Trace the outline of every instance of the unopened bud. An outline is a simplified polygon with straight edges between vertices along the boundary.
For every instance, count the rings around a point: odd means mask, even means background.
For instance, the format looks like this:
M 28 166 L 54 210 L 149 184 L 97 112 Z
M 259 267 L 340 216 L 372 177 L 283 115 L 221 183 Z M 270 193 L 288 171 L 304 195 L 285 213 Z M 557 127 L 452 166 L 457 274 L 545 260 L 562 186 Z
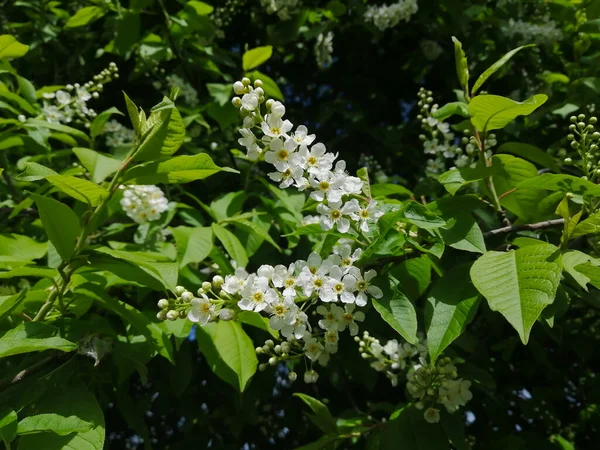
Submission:
M 281 348 L 282 352 L 287 353 L 289 353 L 291 349 L 291 344 L 288 342 L 284 342 L 281 344 Z
M 212 284 L 210 282 L 206 281 L 202 283 L 202 289 L 205 291 L 210 291 L 212 288 Z
M 158 312 L 156 316 L 157 316 L 157 319 L 161 320 L 165 320 L 167 319 L 167 315 L 166 311 L 162 310 Z
M 262 88 L 263 84 L 262 80 L 258 79 L 254 81 L 254 87 L 257 88 Z
M 241 95 L 245 93 L 245 87 L 242 82 L 238 81 L 236 81 L 233 86 L 233 88 L 234 92 L 238 95 Z
M 194 297 L 192 293 L 188 291 L 186 291 L 181 294 L 181 296 L 182 300 L 190 302 Z
M 226 321 L 230 321 L 234 319 L 236 314 L 234 310 L 228 308 L 224 308 L 219 311 L 219 318 L 222 320 Z
M 164 309 L 168 308 L 169 304 L 168 300 L 164 299 L 160 299 L 157 304 L 158 308 L 163 309 Z
M 297 380 L 297 373 L 293 371 L 291 371 L 290 373 L 289 371 L 288 377 L 289 381 L 294 382 Z
M 272 357 L 268 360 L 268 364 L 272 366 L 275 366 L 277 363 L 277 358 L 273 357 Z
M 251 80 L 249 78 L 245 77 L 241 79 L 241 81 L 244 86 L 249 86 L 251 84 Z
M 176 286 L 175 291 L 176 294 L 180 296 L 185 292 L 185 288 L 182 286 Z
M 179 313 L 175 310 L 169 310 L 166 315 L 167 319 L 173 321 L 179 318 Z
M 271 348 L 275 345 L 274 344 L 273 340 L 270 339 L 265 341 L 265 345 Z
M 238 97 L 234 97 L 232 100 L 233 107 L 240 108 L 242 104 L 242 100 Z
M 280 354 L 282 353 L 282 350 L 281 345 L 275 345 L 274 349 L 275 353 Z
M 256 354 L 263 354 L 263 348 L 261 347 L 256 347 L 255 350 Z
M 224 281 L 223 277 L 219 275 L 215 275 L 212 280 L 212 284 L 215 289 L 218 289 L 223 285 Z

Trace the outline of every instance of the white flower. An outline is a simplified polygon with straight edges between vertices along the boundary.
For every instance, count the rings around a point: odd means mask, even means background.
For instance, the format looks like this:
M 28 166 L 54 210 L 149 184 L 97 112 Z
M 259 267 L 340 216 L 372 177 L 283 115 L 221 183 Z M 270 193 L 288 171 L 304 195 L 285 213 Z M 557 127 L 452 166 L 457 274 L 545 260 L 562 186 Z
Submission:
M 325 343 L 325 350 L 329 353 L 336 353 L 338 349 L 338 345 L 339 337 L 338 331 L 335 329 L 330 329 L 325 331 L 324 339 Z
M 356 199 L 351 200 L 356 202 L 356 207 L 351 216 L 354 221 L 358 221 L 360 225 L 360 229 L 364 232 L 369 232 L 369 223 L 376 222 L 383 215 L 383 211 L 379 210 L 377 207 L 377 202 L 372 199 L 366 207 L 361 207 Z
M 341 177 L 337 176 L 332 172 L 323 172 L 317 174 L 309 179 L 310 186 L 315 189 L 310 195 L 313 199 L 319 202 L 323 202 L 326 197 L 329 202 L 340 202 L 344 193 L 342 189 L 344 181 Z
M 285 147 L 283 141 L 280 139 L 273 139 L 270 144 L 271 151 L 265 152 L 265 161 L 269 163 L 273 164 L 278 171 L 282 172 L 286 170 L 291 167 L 290 164 L 294 152 Z
M 333 250 L 341 259 L 340 266 L 345 274 L 349 272 L 347 271 L 353 266 L 354 262 L 358 260 L 362 253 L 362 248 L 357 248 L 353 253 L 351 245 L 347 244 L 342 244 L 340 245 L 334 246 Z
M 423 144 L 425 153 L 428 154 L 436 154 L 438 151 L 439 146 L 438 141 L 437 139 L 434 139 L 430 140 L 425 140 Z
M 367 303 L 367 293 L 378 299 L 382 297 L 383 293 L 379 287 L 369 284 L 369 281 L 376 276 L 376 272 L 372 270 L 367 271 L 363 276 L 358 268 L 352 267 L 347 275 L 344 276 L 344 283 L 353 284 L 352 289 L 358 291 L 356 295 L 356 306 L 365 306 Z
M 439 410 L 434 408 L 429 408 L 425 411 L 424 416 L 425 420 L 429 423 L 438 423 L 440 419 L 440 417 Z
M 464 406 L 467 402 L 471 400 L 473 396 L 469 389 L 471 384 L 469 380 L 458 379 L 456 380 L 445 380 L 439 390 L 439 400 L 446 408 L 450 412 L 456 411 L 460 406 Z
M 46 105 L 42 108 L 42 112 L 45 117 L 47 122 L 52 123 L 59 123 L 64 117 L 60 110 L 59 110 L 57 106 L 53 105 Z
M 319 376 L 317 372 L 313 370 L 309 370 L 304 373 L 304 382 L 308 384 L 317 382 Z
M 259 312 L 265 309 L 271 304 L 277 301 L 279 298 L 275 289 L 269 288 L 269 282 L 267 278 L 263 277 L 259 277 L 254 274 L 250 274 L 246 283 L 240 292 L 242 298 L 238 303 L 239 309 Z
M 318 321 L 318 324 L 322 329 L 327 330 L 333 329 L 338 330 L 342 322 L 342 315 L 344 314 L 344 310 L 340 307 L 333 304 L 328 307 L 323 305 L 319 305 L 316 310 L 318 314 L 322 315 L 324 317 Z
M 343 205 L 341 201 L 331 201 L 328 206 L 322 203 L 317 206 L 317 210 L 321 215 L 321 225 L 324 230 L 330 230 L 336 227 L 338 231 L 345 233 L 349 231 L 350 227 L 350 221 L 345 216 L 350 216 L 358 210 L 358 203 L 355 199 L 354 202 L 350 201 Z
M 251 93 L 244 94 L 241 99 L 241 108 L 246 111 L 251 112 L 258 108 L 259 103 L 259 99 L 258 94 L 254 92 L 249 92 Z
M 355 297 L 352 292 L 356 284 L 353 279 L 344 277 L 342 270 L 337 266 L 333 266 L 330 271 L 329 276 L 323 289 L 319 293 L 319 298 L 325 302 L 337 302 L 339 298 L 344 303 L 354 303 Z
M 303 171 L 300 167 L 288 167 L 284 171 L 278 172 L 272 172 L 267 174 L 268 177 L 274 181 L 279 182 L 279 187 L 283 189 L 287 188 L 293 184 L 298 182 L 302 179 Z
M 360 322 L 364 321 L 365 316 L 362 311 L 354 311 L 356 305 L 352 304 L 344 305 L 345 310 L 342 315 L 342 320 L 338 329 L 339 332 L 343 331 L 348 326 L 351 336 L 355 336 L 358 334 L 359 328 L 355 322 Z
M 285 137 L 288 132 L 292 129 L 293 125 L 289 120 L 283 121 L 281 117 L 270 114 L 266 116 L 266 120 L 261 123 L 261 128 L 264 134 L 272 138 Z
M 273 275 L 274 271 L 274 267 L 270 265 L 261 265 L 256 272 L 259 277 L 263 277 L 270 281 Z
M 411 16 L 417 12 L 418 10 L 417 0 L 399 0 L 399 1 L 390 5 L 381 5 L 383 6 L 372 5 L 368 6 L 364 16 L 365 20 L 373 23 L 380 31 L 384 31 L 389 28 L 392 28 L 399 24 L 401 20 L 408 22 Z
M 272 314 L 269 321 L 270 326 L 275 330 L 280 330 L 285 327 L 294 325 L 296 321 L 296 311 L 299 309 L 291 298 L 280 299 L 280 298 L 270 305 L 269 309 Z
M 168 201 L 165 197 L 161 189 L 153 185 L 130 185 L 123 188 L 124 190 L 123 197 L 120 202 L 126 214 L 137 223 L 143 223 L 156 220 L 160 218 L 162 213 L 168 209 Z
M 310 334 L 306 334 L 303 339 L 305 343 L 303 349 L 307 357 L 312 361 L 316 361 L 325 348 L 316 338 L 311 336 Z
M 306 168 L 309 174 L 315 176 L 324 175 L 331 171 L 336 155 L 326 151 L 325 145 L 321 143 L 317 143 L 311 147 L 309 152 L 307 144 L 302 144 L 298 152 L 303 159 Z
M 234 275 L 228 275 L 225 277 L 225 281 L 221 289 L 230 294 L 235 294 L 241 290 L 245 285 L 249 275 L 247 271 L 243 268 L 238 267 L 235 271 Z
M 308 316 L 303 312 L 297 309 L 295 313 L 294 324 L 286 326 L 281 329 L 281 334 L 285 337 L 289 339 L 291 338 L 300 339 L 304 336 L 307 331 L 310 331 L 310 327 L 308 323 Z
M 62 105 L 66 105 L 70 103 L 71 101 L 71 96 L 68 92 L 60 90 L 58 91 L 57 91 L 55 96 L 57 103 L 61 104 Z
M 303 146 L 305 147 L 310 145 L 315 140 L 316 136 L 315 134 L 308 135 L 308 131 L 307 126 L 301 125 L 297 127 L 295 132 L 291 134 L 289 138 L 285 141 L 287 145 L 289 140 L 290 142 L 289 146 L 293 145 L 293 150 L 298 146 Z
M 294 275 L 295 271 L 295 263 L 293 263 L 287 268 L 282 265 L 277 265 L 274 269 L 272 277 L 272 281 L 274 286 L 278 288 L 284 288 L 283 295 L 285 298 L 289 297 L 293 298 L 297 295 L 296 290 L 297 281 Z
M 341 189 L 343 194 L 360 194 L 363 187 L 363 183 L 361 179 L 353 176 L 349 176 L 346 170 L 346 161 L 341 160 L 336 163 L 333 173 L 335 178 L 335 185 L 341 185 Z
M 191 307 L 189 311 L 187 316 L 190 321 L 197 323 L 201 326 L 206 325 L 214 312 L 214 306 L 205 294 L 200 298 L 193 298 L 191 301 Z
M 319 67 L 323 68 L 331 64 L 333 61 L 332 52 L 333 54 L 333 32 L 329 31 L 325 36 L 322 32 L 317 37 L 314 48 L 315 56 L 317 64 Z

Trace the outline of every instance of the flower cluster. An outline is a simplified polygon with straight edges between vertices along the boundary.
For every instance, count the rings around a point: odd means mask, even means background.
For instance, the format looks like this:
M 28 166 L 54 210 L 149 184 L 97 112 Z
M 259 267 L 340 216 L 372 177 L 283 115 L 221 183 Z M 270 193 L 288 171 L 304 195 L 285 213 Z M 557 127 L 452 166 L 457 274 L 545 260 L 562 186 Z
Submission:
M 237 141 L 246 148 L 248 160 L 256 161 L 262 158 L 275 167 L 276 171 L 268 174 L 269 178 L 279 183 L 280 188 L 294 187 L 300 191 L 308 190 L 312 199 L 318 202 L 317 210 L 321 215 L 321 225 L 326 231 L 335 228 L 344 233 L 352 229 L 358 233 L 367 232 L 383 213 L 375 201 L 361 197 L 363 182 L 360 178 L 349 175 L 346 171 L 346 163 L 342 160 L 335 161 L 338 155 L 327 151 L 324 144 L 317 142 L 315 134 L 310 134 L 306 126 L 300 124 L 293 132 L 294 124 L 285 118 L 285 106 L 279 101 L 265 100 L 261 80 L 256 80 L 253 88 L 248 78 L 234 83 L 234 92 L 241 97 L 234 97 L 232 102 L 244 116 L 243 127 L 239 130 L 242 137 Z M 263 103 L 266 107 L 267 113 L 263 116 L 260 111 Z M 262 139 L 256 136 L 253 129 L 262 134 Z
M 364 17 L 367 22 L 371 22 L 381 31 L 385 31 L 386 29 L 395 27 L 402 21 L 408 22 L 410 19 L 418 10 L 417 0 L 399 0 L 399 1 L 390 5 L 376 6 L 378 5 L 369 5 L 364 15 Z
M 506 36 L 511 39 L 516 39 L 518 44 L 526 44 L 535 43 L 539 45 L 551 45 L 558 41 L 562 40 L 564 36 L 557 24 L 547 16 L 540 17 L 541 24 L 520 20 L 515 20 L 511 18 L 503 29 Z
M 139 224 L 159 219 L 162 213 L 168 209 L 168 201 L 159 187 L 152 185 L 129 185 L 120 187 L 123 191 L 123 196 L 120 203 L 127 216 Z
M 179 88 L 179 95 L 187 105 L 192 107 L 198 105 L 198 95 L 196 90 L 185 80 L 179 76 L 175 74 L 171 74 L 166 76 L 166 80 L 167 84 L 170 88 L 177 87 Z
M 407 390 L 410 395 L 417 400 L 415 406 L 419 409 L 425 409 L 424 418 L 431 423 L 438 422 L 440 418 L 438 404 L 443 405 L 449 413 L 453 413 L 466 404 L 473 397 L 469 389 L 472 382 L 457 378 L 457 368 L 452 363 L 450 358 L 442 358 L 433 365 L 428 364 L 426 360 L 427 352 L 424 340 L 421 338 L 418 345 L 414 346 L 406 342 L 400 343 L 396 340 L 389 340 L 382 346 L 379 340 L 370 336 L 368 332 L 364 332 L 362 339 L 356 337 L 362 357 L 371 361 L 371 367 L 386 374 L 393 386 L 397 386 L 401 376 L 405 377 Z
M 317 64 L 320 68 L 328 67 L 333 61 L 332 52 L 333 54 L 333 32 L 330 31 L 326 34 L 320 33 L 317 38 L 314 48 L 315 56 Z
M 299 0 L 260 0 L 261 5 L 265 8 L 268 14 L 272 14 L 276 13 L 281 20 L 289 20 L 292 14 L 296 12 L 300 2 Z
M 577 153 L 572 152 L 575 159 L 568 157 L 563 160 L 565 164 L 572 165 L 579 167 L 584 174 L 582 178 L 596 183 L 600 178 L 600 152 L 598 151 L 600 147 L 600 132 L 594 130 L 597 119 L 594 115 L 586 121 L 586 117 L 583 113 L 578 115 L 570 117 L 571 125 L 569 125 L 570 134 L 567 135 L 567 139 L 570 143 L 570 147 Z
M 110 147 L 117 147 L 132 144 L 135 138 L 135 132 L 131 129 L 124 126 L 119 122 L 113 119 L 107 122 L 104 127 L 103 131 L 106 135 L 106 145 Z
M 86 127 L 90 126 L 89 118 L 93 119 L 96 115 L 95 111 L 87 106 L 87 102 L 93 98 L 98 98 L 100 93 L 103 89 L 104 84 L 119 77 L 118 69 L 115 63 L 110 63 L 108 68 L 93 77 L 93 81 L 89 81 L 82 85 L 78 83 L 66 85 L 65 90 L 58 90 L 55 92 L 49 92 L 42 94 L 43 102 L 42 113 L 47 121 L 51 123 L 84 123 Z

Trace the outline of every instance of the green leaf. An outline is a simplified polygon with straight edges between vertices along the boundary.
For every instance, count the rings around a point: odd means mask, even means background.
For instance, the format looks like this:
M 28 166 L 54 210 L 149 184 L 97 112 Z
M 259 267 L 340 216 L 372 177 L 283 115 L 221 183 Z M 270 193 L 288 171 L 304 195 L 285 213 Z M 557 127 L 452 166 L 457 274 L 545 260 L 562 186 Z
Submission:
M 222 106 L 229 103 L 233 89 L 230 83 L 225 84 L 213 83 L 207 83 L 206 86 L 209 93 L 218 104 Z
M 417 329 L 417 319 L 414 306 L 408 298 L 395 287 L 391 286 L 389 290 L 385 288 L 383 297 L 379 299 L 372 298 L 372 301 L 375 308 L 384 320 L 405 339 L 410 343 L 415 344 L 419 341 L 416 335 Z M 382 289 L 389 286 L 381 285 Z
M 105 125 L 110 118 L 113 114 L 117 114 L 124 115 L 116 107 L 112 107 L 102 112 L 96 116 L 91 124 L 90 129 L 90 133 L 93 138 L 103 133 Z
M 470 265 L 460 265 L 453 268 L 435 283 L 428 296 L 425 308 L 425 319 L 427 334 L 427 345 L 432 364 L 452 342 L 462 334 L 475 315 L 478 305 L 478 293 L 469 278 Z
M 73 136 L 78 139 L 87 143 L 89 143 L 89 138 L 86 134 L 79 130 L 59 123 L 52 123 L 45 120 L 31 118 L 26 121 L 24 125 L 29 128 L 33 128 L 34 129 L 39 127 L 57 131 Z
M 467 96 L 469 89 L 468 90 L 469 73 L 467 59 L 465 54 L 462 48 L 462 44 L 456 37 L 452 36 L 452 40 L 454 44 L 455 63 L 457 76 L 460 84 L 464 91 Z
M 259 47 L 246 51 L 243 55 L 243 67 L 244 71 L 248 71 L 254 68 L 267 61 L 272 55 L 273 46 L 267 46 Z
M 36 266 L 38 267 L 19 267 L 6 272 L 0 272 L 0 279 L 6 279 L 16 277 L 29 277 L 46 278 L 53 279 L 59 276 L 59 272 L 55 268 L 42 267 Z
M 525 180 L 517 185 L 517 190 L 526 189 L 536 189 L 554 191 L 571 192 L 571 193 L 583 196 L 600 197 L 600 186 L 576 176 L 557 174 L 543 174 L 539 176 Z
M 472 89 L 472 95 L 474 95 L 478 89 L 482 86 L 485 81 L 511 59 L 516 53 L 525 48 L 532 47 L 536 46 L 533 44 L 529 44 L 517 48 L 510 51 L 503 56 L 482 73 L 475 83 Z
M 118 259 L 126 261 L 141 269 L 158 281 L 168 290 L 174 291 L 177 284 L 178 276 L 178 264 L 170 261 L 160 261 L 152 258 L 152 255 L 111 249 L 107 247 L 94 248 L 95 252 L 108 255 Z
M 542 192 L 534 190 L 528 190 L 514 189 L 524 180 L 531 179 L 538 176 L 538 172 L 535 166 L 523 159 L 508 155 L 494 155 L 492 159 L 494 170 L 493 182 L 498 195 L 501 196 L 500 201 L 501 205 L 515 214 L 524 221 L 535 220 L 538 213 L 538 206 L 544 197 Z
M 57 350 L 65 352 L 70 352 L 77 349 L 77 344 L 56 336 L 58 330 L 51 326 L 34 322 L 26 322 L 20 324 L 3 335 L 0 339 L 0 358 L 19 354 L 49 350 Z
M 190 263 L 196 263 L 202 261 L 208 257 L 213 247 L 213 235 L 211 227 L 190 227 L 181 226 L 171 229 L 177 245 L 177 257 L 180 269 Z
M 243 230 L 258 237 L 263 240 L 265 240 L 271 245 L 276 248 L 279 252 L 283 252 L 281 248 L 273 239 L 269 234 L 268 230 L 251 221 L 243 219 L 238 219 L 234 216 L 226 220 L 228 223 L 232 223 Z
M 553 302 L 560 279 L 561 271 L 560 257 L 555 246 L 541 242 L 537 245 L 524 247 L 504 253 L 495 251 L 487 252 L 473 264 L 470 272 L 473 283 L 482 295 L 486 298 L 491 309 L 500 312 L 517 331 L 523 343 L 527 344 L 529 337 L 530 330 L 544 308 Z
M 107 294 L 101 286 L 90 283 L 85 283 L 75 288 L 75 292 L 87 296 L 119 316 L 127 326 L 131 325 L 139 334 L 143 335 L 155 351 L 171 362 L 174 363 L 173 348 L 169 336 L 165 333 L 159 324 L 151 321 L 146 315 L 131 305 L 115 298 Z
M 14 410 L 4 407 L 0 409 L 0 441 L 2 441 L 6 444 L 12 442 L 16 436 L 17 430 L 17 424 L 18 418 L 17 414 Z M 8 448 L 8 445 L 5 446 Z
M 229 255 L 238 263 L 238 267 L 245 267 L 248 263 L 248 257 L 243 246 L 237 237 L 232 233 L 217 223 L 212 223 L 212 229 L 214 234 L 221 243 Z
M 74 248 L 81 233 L 81 228 L 78 216 L 66 205 L 49 197 L 45 197 L 32 193 L 31 196 L 36 202 L 44 229 L 48 237 L 61 257 L 63 261 L 67 261 L 72 256 Z
M 402 220 L 415 225 L 420 228 L 427 229 L 433 229 L 442 227 L 446 225 L 446 223 L 442 218 L 430 211 L 423 205 L 415 201 L 406 201 L 398 212 L 398 213 Z
M 258 79 L 262 81 L 263 85 L 262 87 L 265 92 L 267 96 L 280 100 L 284 100 L 283 94 L 275 81 L 271 78 L 265 74 L 257 70 L 245 74 L 250 78 L 252 82 Z
M 0 262 L 7 256 L 16 261 L 29 261 L 41 258 L 46 255 L 48 248 L 48 242 L 38 242 L 31 238 L 30 237 L 16 234 L 0 234 Z
M 116 172 L 122 166 L 122 161 L 109 155 L 106 155 L 90 149 L 79 147 L 77 147 L 72 149 L 76 156 L 84 167 L 88 170 L 94 183 L 100 183 L 106 179 L 110 175 Z
M 438 230 L 445 244 L 457 249 L 477 253 L 485 253 L 486 249 L 483 234 L 478 224 L 470 213 L 455 212 L 452 215 L 444 217 L 446 221 L 446 226 Z
M 192 9 L 196 14 L 201 16 L 206 15 L 213 13 L 214 7 L 204 2 L 200 1 L 191 0 L 186 3 L 185 6 L 186 9 Z
M 590 278 L 583 273 L 587 270 L 584 267 L 583 272 L 575 268 L 578 266 L 583 265 L 591 261 L 593 257 L 577 250 L 568 250 L 563 253 L 562 258 L 563 270 L 573 277 L 573 278 L 581 287 L 587 291 L 587 285 L 590 281 Z
M 140 134 L 141 127 L 140 118 L 140 112 L 138 108 L 133 101 L 129 98 L 125 92 L 123 92 L 124 97 L 126 104 L 126 108 L 132 124 L 132 126 L 136 133 L 136 136 Z
M 270 327 L 270 323 L 268 318 L 261 315 L 253 311 L 241 311 L 238 315 L 238 319 L 240 323 L 244 323 L 255 327 L 267 332 L 276 339 L 279 339 L 279 331 L 275 330 Z
M 93 428 L 93 424 L 72 415 L 67 417 L 57 414 L 51 413 L 49 414 L 39 414 L 26 417 L 18 422 L 17 434 L 21 435 L 45 432 L 52 432 L 62 436 L 74 433 L 80 433 L 88 431 Z
M 430 424 L 425 421 L 423 417 L 424 411 L 420 411 L 413 407 L 404 407 L 397 416 L 385 423 L 380 432 L 378 450 L 395 450 L 400 448 L 413 450 L 449 450 L 450 447 L 446 436 L 440 424 Z
M 317 399 L 302 393 L 294 393 L 293 395 L 301 400 L 310 407 L 314 414 L 314 416 L 309 416 L 310 420 L 319 427 L 319 429 L 325 433 L 336 433 L 338 429 L 335 418 L 332 415 L 326 405 Z
M 126 172 L 124 177 L 124 181 L 134 180 L 138 184 L 160 184 L 158 183 L 171 184 L 186 183 L 206 178 L 217 173 L 222 171 L 226 172 L 239 173 L 235 170 L 225 167 L 220 167 L 216 165 L 208 154 L 204 153 L 191 156 L 186 155 L 176 157 L 160 162 L 154 162 L 135 167 Z
M 231 321 L 221 321 L 207 324 L 206 326 L 197 328 L 197 337 L 200 348 L 213 372 L 222 379 L 233 386 L 239 392 L 243 392 L 256 371 L 258 362 L 252 341 L 243 330 L 238 322 Z
M 19 450 L 59 449 L 68 450 L 100 450 L 104 449 L 105 429 L 103 413 L 93 393 L 80 384 L 67 383 L 66 390 L 56 389 L 35 405 L 35 414 L 57 414 L 66 418 L 75 417 L 84 422 L 91 424 L 93 428 L 84 432 L 72 433 L 66 436 L 49 433 L 40 433 L 22 436 L 19 443 Z
M 108 191 L 97 184 L 87 180 L 67 175 L 52 175 L 45 178 L 48 181 L 62 192 L 74 198 L 91 206 L 97 206 L 105 200 L 109 195 Z
M 589 280 L 588 282 L 598 289 L 600 289 L 600 267 L 596 266 L 589 262 L 581 264 L 575 266 L 575 270 L 580 273 L 584 276 Z
M 403 186 L 395 184 L 390 184 L 385 183 L 381 184 L 371 184 L 371 193 L 374 198 L 388 197 L 397 195 L 403 197 L 410 197 L 413 195 L 412 192 Z
M 501 145 L 496 151 L 498 153 L 507 153 L 515 155 L 533 162 L 543 167 L 548 168 L 555 172 L 560 172 L 560 168 L 549 154 L 537 147 L 529 144 L 514 142 L 509 142 Z
M 358 169 L 357 174 L 358 178 L 359 178 L 363 181 L 363 185 L 362 192 L 369 198 L 371 198 L 371 194 L 370 183 L 369 177 L 368 168 L 365 167 Z
M 185 138 L 185 126 L 179 112 L 171 100 L 165 97 L 161 103 L 153 108 L 153 111 L 143 127 L 141 125 L 141 131 L 143 135 L 140 146 L 134 155 L 134 160 L 139 161 L 150 161 L 155 160 L 162 156 L 170 156 L 178 150 Z
M 65 25 L 65 28 L 74 28 L 84 26 L 102 17 L 106 14 L 105 10 L 97 6 L 88 6 L 80 9 L 72 16 L 68 20 Z
M 529 115 L 540 106 L 545 103 L 548 97 L 544 94 L 537 94 L 522 102 L 517 102 L 505 97 L 494 95 L 480 95 L 473 98 L 469 104 L 469 113 L 471 117 L 471 121 L 478 130 L 485 133 L 497 129 L 502 129 L 520 115 Z
M 17 293 L 11 296 L 0 296 L 0 320 L 21 302 L 21 301 L 25 299 L 27 292 L 28 291 L 24 290 L 19 293 Z
M 468 108 L 468 104 L 463 102 L 452 102 L 447 104 L 446 104 L 432 113 L 432 117 L 440 121 L 443 121 L 448 118 L 454 115 L 459 115 L 468 119 L 469 115 Z
M 57 172 L 47 167 L 37 163 L 33 162 L 27 162 L 26 161 L 24 171 L 15 176 L 16 181 L 26 181 L 24 182 L 38 181 L 44 179 L 48 176 L 53 175 L 57 175 Z
M 577 224 L 570 236 L 571 239 L 590 234 L 600 233 L 600 210 L 590 215 L 587 219 L 586 219 Z
M 442 174 L 438 178 L 438 180 L 450 194 L 455 195 L 460 188 L 466 185 L 483 179 L 493 174 L 494 167 L 479 166 L 474 168 L 467 167 L 452 169 Z
M 0 60 L 7 59 L 18 58 L 23 56 L 29 51 L 29 46 L 19 43 L 16 38 L 11 35 L 0 35 Z

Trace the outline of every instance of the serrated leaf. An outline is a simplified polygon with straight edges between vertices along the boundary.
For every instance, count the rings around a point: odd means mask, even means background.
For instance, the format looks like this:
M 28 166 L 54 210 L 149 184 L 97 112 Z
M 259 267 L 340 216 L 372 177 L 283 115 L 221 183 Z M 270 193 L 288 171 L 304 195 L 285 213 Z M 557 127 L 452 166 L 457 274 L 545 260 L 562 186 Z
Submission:
M 19 42 L 16 38 L 11 35 L 0 35 L 0 60 L 7 59 L 18 58 L 24 56 L 28 52 L 29 46 L 23 44 Z
M 505 97 L 494 95 L 480 95 L 473 98 L 469 104 L 469 113 L 473 124 L 480 132 L 488 132 L 497 129 L 502 129 L 520 115 L 529 115 L 539 107 L 546 102 L 548 97 L 544 94 L 537 94 L 522 102 L 517 102 Z
M 74 433 L 80 433 L 88 431 L 93 428 L 93 424 L 72 415 L 67 417 L 53 413 L 47 414 L 39 414 L 26 417 L 18 422 L 17 434 L 20 435 L 47 432 L 52 432 L 62 436 Z
M 432 113 L 432 117 L 440 121 L 443 121 L 448 118 L 454 115 L 459 115 L 468 119 L 469 115 L 468 108 L 468 104 L 463 102 L 452 102 L 446 104 Z
M 87 180 L 67 175 L 52 175 L 45 178 L 48 181 L 62 192 L 74 198 L 91 206 L 97 206 L 105 200 L 109 195 L 108 191 L 97 184 Z
M 483 179 L 492 175 L 494 170 L 493 166 L 489 167 L 483 166 L 472 168 L 468 167 L 452 169 L 442 174 L 438 178 L 438 180 L 450 194 L 455 195 L 460 188 L 466 185 Z
M 243 67 L 244 71 L 248 71 L 254 68 L 267 61 L 272 55 L 273 47 L 269 45 L 269 46 L 256 47 L 247 51 L 243 54 Z
M 48 350 L 57 350 L 65 352 L 70 352 L 77 349 L 77 344 L 62 338 L 56 335 L 57 329 L 48 325 L 32 322 L 24 322 L 10 330 L 0 337 L 0 358 L 19 354 L 43 351 Z
M 139 184 L 160 184 L 158 183 L 171 184 L 186 183 L 206 178 L 219 172 L 224 172 L 239 173 L 238 171 L 225 167 L 220 167 L 216 165 L 208 154 L 204 153 L 191 156 L 185 155 L 172 158 L 165 161 L 148 163 L 142 166 L 134 167 L 125 173 L 123 181 L 133 180 Z
M 87 6 L 80 9 L 72 16 L 68 20 L 65 25 L 65 28 L 74 28 L 83 26 L 87 25 L 100 18 L 104 16 L 106 12 L 101 8 L 97 6 Z
M 462 48 L 462 44 L 456 37 L 452 36 L 452 40 L 454 44 L 455 66 L 458 80 L 464 92 L 468 95 L 468 89 L 469 73 L 467 59 L 465 54 Z
M 469 274 L 470 266 L 462 265 L 453 268 L 435 283 L 428 296 L 425 308 L 425 319 L 427 334 L 427 345 L 432 364 L 452 342 L 464 332 L 467 326 L 473 318 L 478 306 L 478 292 L 470 281 Z
M 580 273 L 584 276 L 589 280 L 588 282 L 598 289 L 600 289 L 600 267 L 589 262 L 581 264 L 575 266 L 575 270 Z
M 581 287 L 587 291 L 587 285 L 590 281 L 589 277 L 585 275 L 585 268 L 582 272 L 576 269 L 576 267 L 591 261 L 593 257 L 577 250 L 568 250 L 563 253 L 562 258 L 563 270 L 573 277 L 573 278 Z
M 133 101 L 129 98 L 125 92 L 123 92 L 124 97 L 126 104 L 126 108 L 130 119 L 132 124 L 132 126 L 136 133 L 136 135 L 139 135 L 141 126 L 140 119 L 140 112 L 138 108 Z
M 177 245 L 177 257 L 180 269 L 190 263 L 196 263 L 202 261 L 208 257 L 213 247 L 213 235 L 211 227 L 190 227 L 180 226 L 171 229 Z
M 372 298 L 373 305 L 384 320 L 405 339 L 409 342 L 416 345 L 418 339 L 416 335 L 417 329 L 417 319 L 414 306 L 410 300 L 393 285 L 387 290 L 388 286 L 380 286 L 384 292 L 383 298 L 378 299 Z
M 570 192 L 578 195 L 585 196 L 600 197 L 600 186 L 576 176 L 559 174 L 543 174 L 539 176 L 525 180 L 517 185 L 517 189 L 536 189 L 554 191 Z
M 252 341 L 243 330 L 238 322 L 230 321 L 220 321 L 211 323 L 197 329 L 197 337 L 200 348 L 213 372 L 222 379 L 233 386 L 239 392 L 243 392 L 257 369 L 258 362 Z
M 335 418 L 332 415 L 326 405 L 317 399 L 302 393 L 293 393 L 294 396 L 302 400 L 312 411 L 314 415 L 310 420 L 321 429 L 324 433 L 335 433 L 338 429 Z
M 540 165 L 540 166 L 548 168 L 555 172 L 560 172 L 560 167 L 555 162 L 553 158 L 547 153 L 535 146 L 528 144 L 516 142 L 510 142 L 503 144 L 497 149 L 496 153 L 507 153 L 515 155 Z
M 79 147 L 77 147 L 72 149 L 76 156 L 84 167 L 89 171 L 94 183 L 100 183 L 106 179 L 110 175 L 116 172 L 122 166 L 122 161 L 109 155 L 106 155 L 90 149 Z
M 181 115 L 171 100 L 165 97 L 162 102 L 154 107 L 151 114 L 145 123 L 141 128 L 143 135 L 138 149 L 134 155 L 134 160 L 139 161 L 150 161 L 155 160 L 161 157 L 170 156 L 178 150 L 185 138 L 185 127 Z
M 587 219 L 586 219 L 577 224 L 570 236 L 571 239 L 590 234 L 600 233 L 600 210 L 590 215 Z
M 78 216 L 66 205 L 58 201 L 48 197 L 44 197 L 36 194 L 30 194 L 33 199 L 36 202 L 45 232 L 61 257 L 63 261 L 67 261 L 72 255 L 77 241 L 81 232 L 81 228 Z
M 504 253 L 493 251 L 486 253 L 473 264 L 470 272 L 473 283 L 480 293 L 486 298 L 491 309 L 500 312 L 517 331 L 523 343 L 527 344 L 532 326 L 540 315 L 543 309 L 554 301 L 560 279 L 561 271 L 560 257 L 556 253 L 558 249 L 552 245 L 544 243 L 524 247 Z
M 237 237 L 232 233 L 217 223 L 212 223 L 212 229 L 214 234 L 221 243 L 229 255 L 238 263 L 238 267 L 245 267 L 248 263 L 248 257 L 243 246 Z
M 24 181 L 28 182 L 41 180 L 51 175 L 59 175 L 55 171 L 47 167 L 37 163 L 33 162 L 27 162 L 26 161 L 24 171 L 15 176 L 15 180 L 20 181 Z
M 398 212 L 401 219 L 402 220 L 417 226 L 417 227 L 425 229 L 434 229 L 442 227 L 446 225 L 446 223 L 442 218 L 430 211 L 423 205 L 415 201 L 406 201 Z
M 473 96 L 487 79 L 491 76 L 512 58 L 516 53 L 525 48 L 532 47 L 536 46 L 533 44 L 529 44 L 517 48 L 510 51 L 504 55 L 487 69 L 482 73 L 473 86 L 472 91 Z

